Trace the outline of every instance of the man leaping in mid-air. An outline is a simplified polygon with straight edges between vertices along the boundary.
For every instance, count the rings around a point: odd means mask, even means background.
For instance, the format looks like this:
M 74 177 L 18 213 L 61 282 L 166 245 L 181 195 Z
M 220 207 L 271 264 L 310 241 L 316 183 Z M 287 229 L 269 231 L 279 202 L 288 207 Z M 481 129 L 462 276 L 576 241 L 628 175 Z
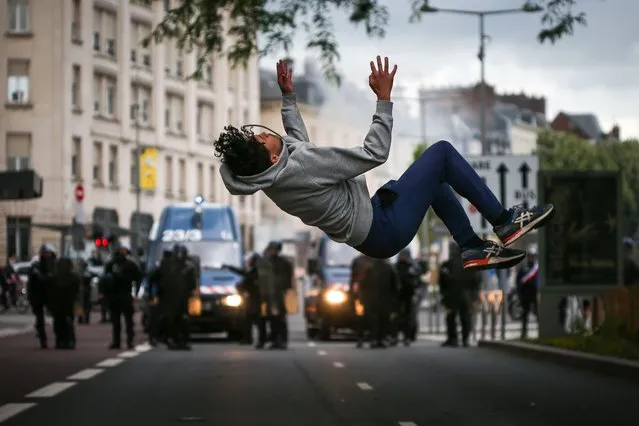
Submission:
M 287 136 L 282 136 L 260 125 L 247 125 L 239 129 L 228 125 L 215 143 L 216 154 L 222 161 L 221 174 L 226 187 L 232 195 L 249 195 L 261 190 L 284 211 L 301 219 L 305 224 L 319 228 L 335 241 L 345 243 L 373 258 L 389 258 L 396 254 L 413 240 L 430 206 L 446 226 L 461 249 L 465 269 L 509 268 L 526 258 L 526 251 L 507 248 L 524 235 L 549 220 L 554 210 L 551 204 L 529 208 L 518 206 L 506 210 L 472 168 L 448 141 L 439 141 L 428 148 L 405 172 L 398 180 L 390 180 L 370 198 L 364 174 L 385 162 L 389 156 L 393 120 L 391 94 L 397 65 L 389 71 L 389 60 L 378 56 L 377 63 L 370 62 L 369 86 L 378 98 L 372 124 L 362 145 L 354 148 L 318 147 L 311 143 L 297 105 L 292 82 L 292 72 L 283 60 L 277 64 L 278 82 L 283 96 L 282 119 Z M 453 190 L 471 202 L 493 226 L 493 231 L 504 245 L 478 238 Z M 262 127 L 268 131 L 255 134 L 252 127 Z

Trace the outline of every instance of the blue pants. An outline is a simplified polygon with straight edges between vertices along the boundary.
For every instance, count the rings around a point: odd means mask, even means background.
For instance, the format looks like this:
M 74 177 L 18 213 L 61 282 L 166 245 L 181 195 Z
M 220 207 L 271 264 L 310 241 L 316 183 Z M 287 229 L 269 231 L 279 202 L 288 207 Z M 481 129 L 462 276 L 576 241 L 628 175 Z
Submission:
M 373 210 L 373 221 L 367 239 L 356 249 L 366 255 L 375 258 L 390 258 L 409 245 L 417 233 L 429 207 L 433 207 L 435 213 L 444 223 L 459 246 L 477 237 L 465 212 L 453 190 L 471 202 L 486 219 L 494 225 L 504 209 L 502 205 L 469 164 L 448 141 L 439 141 L 427 149 L 406 171 L 397 181 L 392 180 L 385 184 L 371 199 Z M 390 195 L 391 201 L 386 201 Z

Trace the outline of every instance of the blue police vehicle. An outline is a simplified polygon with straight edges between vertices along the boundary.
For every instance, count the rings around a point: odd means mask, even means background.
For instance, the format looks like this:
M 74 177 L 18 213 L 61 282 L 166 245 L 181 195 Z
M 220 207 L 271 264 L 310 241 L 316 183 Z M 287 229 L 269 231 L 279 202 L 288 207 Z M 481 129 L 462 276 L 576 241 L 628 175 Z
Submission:
M 241 296 L 237 293 L 236 286 L 242 279 L 240 275 L 222 267 L 228 265 L 238 268 L 243 268 L 244 252 L 241 233 L 237 218 L 231 206 L 227 205 L 205 203 L 202 197 L 196 197 L 193 203 L 177 204 L 166 206 L 150 231 L 146 270 L 150 271 L 160 263 L 165 251 L 170 251 L 176 243 L 187 247 L 190 256 L 197 258 L 199 262 L 199 290 L 202 302 L 202 311 L 200 315 L 190 317 L 191 331 L 195 333 L 214 333 L 227 332 L 230 339 L 237 339 L 240 333 L 244 305 Z M 144 289 L 148 290 L 147 282 Z

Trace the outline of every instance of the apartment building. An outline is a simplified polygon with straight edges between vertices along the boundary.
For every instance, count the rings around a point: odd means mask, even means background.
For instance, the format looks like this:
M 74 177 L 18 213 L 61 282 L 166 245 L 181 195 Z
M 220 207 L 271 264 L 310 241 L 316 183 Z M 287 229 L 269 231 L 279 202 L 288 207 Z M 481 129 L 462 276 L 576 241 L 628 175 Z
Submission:
M 7 170 L 34 168 L 44 179 L 44 196 L 39 200 L 0 203 L 0 255 L 15 253 L 23 259 L 31 255 L 42 242 L 59 242 L 59 227 L 71 223 L 73 217 L 132 230 L 136 212 L 136 146 L 158 153 L 151 157 L 157 176 L 156 183 L 142 192 L 140 222 L 148 229 L 166 204 L 190 200 L 200 194 L 209 202 L 231 203 L 238 212 L 248 240 L 252 240 L 253 228 L 260 220 L 260 197 L 231 197 L 225 189 L 218 172 L 219 160 L 213 156 L 213 141 L 225 125 L 259 121 L 259 75 L 257 58 L 253 58 L 246 67 L 231 69 L 225 57 L 213 57 L 200 81 L 185 79 L 195 68 L 196 52 L 180 52 L 171 42 L 142 48 L 141 41 L 161 19 L 171 1 L 129 0 L 0 0 L 1 32 L 3 39 L 0 43 L 0 77 L 6 79 L 6 84 L 0 85 L 0 95 L 4 100 L 0 116 L 0 160 Z M 84 201 L 78 206 L 73 192 L 78 182 L 84 186 Z

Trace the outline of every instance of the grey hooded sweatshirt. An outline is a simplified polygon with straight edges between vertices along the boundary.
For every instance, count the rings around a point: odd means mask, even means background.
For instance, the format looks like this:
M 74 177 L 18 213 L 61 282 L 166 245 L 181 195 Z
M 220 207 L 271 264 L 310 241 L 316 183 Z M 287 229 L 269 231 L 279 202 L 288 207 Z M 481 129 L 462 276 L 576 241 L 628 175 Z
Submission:
M 332 239 L 356 247 L 365 241 L 371 226 L 373 217 L 372 207 L 364 173 L 384 163 L 389 156 L 393 121 L 392 114 L 392 101 L 378 101 L 372 123 L 362 145 L 354 148 L 318 147 L 311 143 L 296 103 L 295 93 L 283 95 L 282 118 L 287 136 L 283 136 L 283 145 L 279 160 L 264 172 L 251 176 L 234 176 L 224 163 L 220 171 L 224 184 L 232 195 L 249 195 L 261 190 L 283 211 L 299 218 L 307 225 L 319 228 Z

